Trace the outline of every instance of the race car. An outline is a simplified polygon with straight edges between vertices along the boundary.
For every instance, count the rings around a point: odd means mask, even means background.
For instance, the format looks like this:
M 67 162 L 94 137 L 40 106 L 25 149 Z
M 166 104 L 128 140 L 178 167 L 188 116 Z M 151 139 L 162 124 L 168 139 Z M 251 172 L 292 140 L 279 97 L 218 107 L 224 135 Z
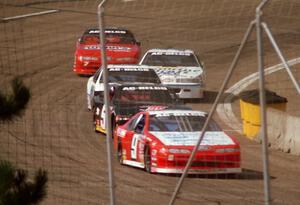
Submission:
M 121 28 L 105 28 L 106 51 L 107 59 L 107 64 L 137 64 L 139 59 L 140 51 L 140 42 L 136 41 L 135 37 L 129 30 Z M 101 61 L 99 33 L 99 29 L 89 29 L 84 32 L 82 36 L 78 41 L 76 46 L 75 57 L 74 63 L 73 70 L 76 74 L 83 75 L 91 75 L 95 73 L 101 66 Z
M 204 67 L 192 50 L 166 49 L 149 49 L 144 55 L 139 63 L 141 65 L 147 65 L 154 69 L 157 73 L 161 80 L 163 84 L 174 90 L 180 98 L 185 99 L 200 99 L 204 97 L 204 80 L 205 76 Z
M 166 173 L 175 174 L 182 173 L 185 167 L 194 147 L 200 136 L 204 124 L 207 118 L 207 113 L 200 111 L 176 109 L 170 109 L 152 110 L 142 111 L 133 116 L 128 122 L 123 125 L 116 128 L 114 140 L 114 146 L 117 151 L 118 161 L 122 164 L 145 169 L 148 173 Z M 238 141 L 221 130 L 215 121 L 210 121 L 206 132 L 203 139 L 198 148 L 188 174 L 212 174 L 241 173 L 240 160 L 240 147 Z
M 152 83 L 159 84 L 161 83 L 159 78 L 154 70 L 140 65 L 108 65 L 108 80 L 110 85 L 117 85 L 128 82 L 143 83 Z M 92 110 L 95 104 L 95 100 L 98 101 L 103 102 L 103 93 L 104 89 L 103 78 L 103 69 L 98 69 L 94 75 L 88 79 L 87 86 L 87 102 L 88 110 Z M 96 98 L 94 99 L 94 95 Z
M 110 95 L 111 99 L 110 107 L 111 111 L 111 121 L 112 131 L 118 125 L 124 124 L 131 116 L 142 110 L 146 109 L 150 106 L 160 107 L 163 106 L 181 106 L 180 102 L 177 101 L 175 97 L 171 95 L 167 87 L 163 86 L 159 84 L 145 83 L 139 84 L 135 83 L 127 84 L 123 84 L 112 87 Z M 106 133 L 105 126 L 106 126 L 105 113 L 105 108 L 104 103 L 95 103 L 94 116 L 95 131 L 97 132 Z

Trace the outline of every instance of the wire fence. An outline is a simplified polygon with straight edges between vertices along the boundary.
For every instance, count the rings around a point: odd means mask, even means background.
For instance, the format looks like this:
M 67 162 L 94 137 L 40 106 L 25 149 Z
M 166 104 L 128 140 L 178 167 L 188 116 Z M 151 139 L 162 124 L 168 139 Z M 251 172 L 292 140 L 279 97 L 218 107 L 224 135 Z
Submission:
M 0 121 L 0 159 L 12 161 L 16 166 L 26 169 L 31 173 L 40 167 L 49 171 L 48 196 L 41 204 L 109 204 L 106 141 L 104 136 L 94 132 L 92 114 L 86 110 L 86 85 L 88 78 L 75 75 L 72 71 L 76 42 L 86 29 L 97 27 L 97 7 L 100 1 L 84 0 L 5 0 L 0 3 L 0 79 L 0 91 L 6 93 L 11 93 L 10 82 L 15 76 L 21 76 L 31 90 L 32 97 L 22 117 L 18 117 L 8 122 Z M 249 24 L 255 18 L 255 9 L 261 0 L 246 1 L 242 0 L 203 0 L 199 1 L 193 0 L 109 0 L 105 7 L 105 20 L 107 26 L 123 27 L 130 29 L 141 43 L 142 54 L 151 48 L 168 48 L 193 49 L 204 64 L 206 71 L 204 99 L 197 102 L 193 101 L 186 103 L 194 109 L 209 112 L 226 73 L 239 46 Z M 174 204 L 264 204 L 264 193 L 261 143 L 258 138 L 246 137 L 241 117 L 239 96 L 232 96 L 230 103 L 233 115 L 237 121 L 230 115 L 218 112 L 213 117 L 227 133 L 237 138 L 241 146 L 241 174 L 206 175 L 188 176 Z M 114 159 L 117 204 L 168 204 L 179 178 L 179 175 L 159 174 L 148 174 L 142 170 L 120 165 Z M 269 124 L 270 146 L 270 168 L 272 199 L 272 204 L 296 204 L 300 201 L 298 188 L 300 184 L 298 174 L 300 170 L 299 157 L 286 148 L 276 146 L 288 130 L 298 130 L 288 125 L 283 127 L 279 133 Z M 300 2 L 296 0 L 270 0 L 263 13 L 263 20 L 267 23 L 287 60 L 299 58 L 300 32 L 299 34 Z M 283 113 L 296 119 L 300 116 L 299 102 L 300 98 L 286 71 L 282 69 L 266 76 L 266 88 L 289 100 Z M 256 35 L 252 35 L 247 43 L 227 89 L 229 89 L 245 78 L 257 71 Z M 281 63 L 266 36 L 264 35 L 265 69 Z M 249 85 L 242 90 L 258 89 L 258 80 L 248 79 Z M 291 68 L 295 77 L 300 82 L 299 64 L 295 63 Z M 269 121 L 273 123 L 282 122 L 282 117 L 277 120 L 268 110 Z M 292 143 L 296 144 L 300 140 L 290 137 Z M 52 13 L 39 14 L 46 11 Z M 296 136 L 298 133 L 288 132 Z M 224 97 L 231 95 L 227 92 Z

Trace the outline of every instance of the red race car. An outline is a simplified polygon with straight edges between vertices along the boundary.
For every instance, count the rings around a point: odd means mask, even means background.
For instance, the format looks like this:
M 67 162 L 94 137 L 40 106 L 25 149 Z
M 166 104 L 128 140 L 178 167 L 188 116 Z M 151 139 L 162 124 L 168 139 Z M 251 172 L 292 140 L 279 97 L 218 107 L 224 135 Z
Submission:
M 135 115 L 126 123 L 116 128 L 114 135 L 114 146 L 116 149 L 119 162 L 123 164 L 145 169 L 148 173 L 182 173 L 194 146 L 201 135 L 201 130 L 207 117 L 206 113 L 199 111 L 175 109 L 153 110 L 140 112 Z M 241 173 L 240 160 L 240 146 L 236 139 L 228 135 L 221 130 L 215 121 L 211 121 L 195 156 L 194 160 L 188 173 L 191 174 L 210 174 L 233 173 Z
M 105 32 L 107 63 L 110 64 L 137 64 L 139 59 L 140 51 L 140 42 L 136 41 L 133 34 L 129 30 L 118 28 L 106 28 Z M 78 41 L 76 47 L 74 64 L 73 69 L 74 72 L 80 75 L 91 75 L 95 73 L 101 65 L 101 61 L 99 33 L 99 29 L 87 29 L 82 36 Z

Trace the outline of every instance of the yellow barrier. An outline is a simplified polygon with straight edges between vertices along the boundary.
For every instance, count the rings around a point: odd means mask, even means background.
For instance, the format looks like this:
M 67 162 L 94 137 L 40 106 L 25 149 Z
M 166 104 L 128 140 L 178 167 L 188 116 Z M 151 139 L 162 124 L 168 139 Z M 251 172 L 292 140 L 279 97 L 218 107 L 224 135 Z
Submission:
M 243 121 L 243 132 L 248 138 L 253 139 L 259 133 L 260 129 L 260 123 L 261 125 L 260 116 L 260 106 L 258 105 L 246 102 L 241 99 L 240 100 L 240 105 L 241 117 Z M 279 110 L 284 111 L 286 110 L 286 103 L 279 103 L 275 104 L 268 104 L 267 107 L 271 107 Z

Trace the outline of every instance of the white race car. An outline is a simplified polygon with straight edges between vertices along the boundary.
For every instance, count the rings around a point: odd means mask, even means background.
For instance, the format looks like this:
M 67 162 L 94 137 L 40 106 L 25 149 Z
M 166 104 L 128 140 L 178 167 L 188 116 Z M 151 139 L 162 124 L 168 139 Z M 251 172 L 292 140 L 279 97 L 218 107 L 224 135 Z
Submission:
M 108 80 L 110 84 L 121 84 L 130 82 L 131 83 L 150 83 L 161 84 L 161 82 L 155 71 L 150 68 L 146 66 L 136 65 L 108 65 Z M 97 101 L 102 100 L 104 88 L 103 79 L 103 69 L 99 68 L 95 74 L 88 79 L 87 86 L 87 106 L 89 111 L 94 107 L 94 103 L 95 97 L 100 99 L 96 100 Z
M 173 90 L 177 94 L 179 98 L 186 99 L 196 99 L 203 98 L 204 84 L 204 80 L 205 76 L 204 67 L 198 59 L 192 50 L 166 49 L 149 49 L 144 55 L 141 60 L 139 64 L 142 65 L 146 65 L 155 70 L 163 84 Z

